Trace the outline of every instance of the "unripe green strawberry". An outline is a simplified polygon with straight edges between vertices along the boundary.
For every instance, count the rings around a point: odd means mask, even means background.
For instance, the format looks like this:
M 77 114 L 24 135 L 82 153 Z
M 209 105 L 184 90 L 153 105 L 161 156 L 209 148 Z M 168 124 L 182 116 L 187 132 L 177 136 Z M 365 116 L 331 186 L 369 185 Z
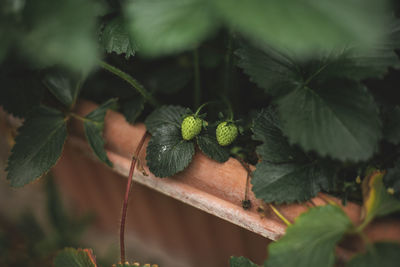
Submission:
M 181 125 L 181 130 L 182 136 L 184 140 L 191 140 L 201 132 L 203 122 L 201 118 L 198 118 L 192 115 L 187 117 L 183 120 L 183 121 Z
M 238 134 L 238 130 L 237 126 L 233 123 L 225 121 L 226 122 L 221 122 L 217 127 L 216 132 L 216 136 L 218 143 L 222 146 L 226 146 L 231 144 L 236 138 Z

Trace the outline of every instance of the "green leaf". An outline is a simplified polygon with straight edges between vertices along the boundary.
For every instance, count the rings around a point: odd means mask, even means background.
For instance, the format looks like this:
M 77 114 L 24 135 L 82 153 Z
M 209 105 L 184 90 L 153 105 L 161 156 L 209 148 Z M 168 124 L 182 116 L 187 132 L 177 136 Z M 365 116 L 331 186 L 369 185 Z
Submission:
M 279 47 L 275 49 L 268 46 L 264 46 L 260 49 L 242 42 L 241 47 L 236 53 L 239 57 L 238 65 L 250 76 L 250 80 L 254 82 L 260 87 L 265 89 L 268 94 L 275 96 L 283 95 L 304 84 L 313 80 L 323 81 L 329 79 L 342 78 L 359 81 L 368 78 L 382 78 L 387 72 L 389 67 L 400 68 L 400 61 L 394 50 L 400 48 L 400 21 L 391 17 L 386 29 L 382 30 L 381 36 L 369 50 L 362 49 L 358 46 L 342 45 L 326 51 L 321 51 L 314 53 L 313 57 L 306 61 L 299 59 L 299 55 L 291 51 L 287 51 Z
M 249 46 L 244 45 L 238 52 L 240 59 L 239 64 L 250 77 L 254 81 L 268 93 L 276 97 L 279 114 L 282 120 L 282 129 L 285 135 L 289 137 L 289 142 L 298 144 L 307 151 L 314 150 L 323 156 L 328 155 L 335 159 L 359 161 L 369 159 L 377 148 L 378 142 L 381 137 L 381 123 L 376 105 L 372 97 L 365 88 L 357 82 L 334 77 L 341 77 L 327 60 L 334 61 L 330 58 L 307 62 L 297 63 L 289 57 L 272 50 L 266 53 Z
M 157 130 L 158 129 L 164 125 L 173 125 L 176 127 L 180 128 L 181 126 L 182 121 L 182 117 L 187 111 L 187 109 L 183 107 L 179 106 L 162 106 L 154 111 L 146 118 L 145 123 L 147 130 L 148 131 L 152 134 L 154 134 Z
M 98 265 L 96 265 L 94 257 L 91 250 L 87 249 L 81 249 L 67 248 L 62 251 L 58 253 L 54 260 L 54 266 L 57 267 L 95 267 Z
M 269 94 L 273 96 L 277 96 L 285 94 L 298 87 L 303 78 L 298 73 L 296 64 L 288 57 L 276 50 L 266 47 L 262 50 L 249 45 L 243 42 L 240 49 L 235 52 L 238 57 L 239 57 L 238 66 L 242 68 L 246 74 L 250 76 L 250 80 L 262 88 Z
M 131 20 L 129 27 L 135 39 L 139 44 L 141 52 L 153 56 L 178 52 L 191 49 L 195 47 L 215 30 L 218 25 L 218 21 L 214 18 L 213 11 L 210 7 L 208 1 L 196 0 L 136 0 L 129 3 L 126 8 L 126 16 Z
M 137 49 L 137 45 L 131 39 L 128 32 L 125 27 L 125 21 L 121 17 L 117 17 L 106 23 L 103 31 L 101 35 L 101 43 L 105 50 L 109 53 L 115 52 L 117 55 L 125 54 L 125 58 L 127 59 L 130 57 L 135 55 Z
M 351 222 L 346 214 L 337 206 L 328 205 L 319 207 L 312 208 L 298 217 L 295 222 L 286 229 L 286 233 L 279 241 L 269 244 L 269 256 L 264 266 L 273 267 L 320 267 L 322 266 L 327 267 L 334 266 L 335 258 L 335 244 L 340 241 L 344 233 L 353 227 Z
M 392 168 L 388 169 L 387 174 L 384 176 L 383 181 L 384 184 L 387 189 L 387 190 L 391 191 L 390 189 L 394 190 L 393 191 L 393 195 L 399 200 L 400 200 L 400 160 L 396 160 L 394 168 Z
M 396 106 L 391 110 L 387 112 L 387 120 L 384 121 L 384 126 L 383 133 L 386 140 L 396 145 L 400 144 L 400 106 Z
M 362 215 L 364 220 L 363 225 L 367 224 L 375 218 L 387 215 L 394 212 L 400 211 L 400 201 L 393 196 L 388 193 L 383 183 L 384 172 L 375 171 L 368 177 L 363 181 L 363 211 Z
M 329 50 L 345 44 L 354 43 L 364 48 L 368 48 L 381 38 L 381 34 L 388 22 L 385 8 L 387 7 L 388 1 L 367 0 L 362 2 L 358 0 L 339 0 L 335 1 L 323 0 L 285 0 L 275 1 L 253 0 L 244 1 L 230 0 L 212 1 L 227 25 L 256 41 L 271 45 L 275 48 L 292 51 L 300 55 L 305 56 L 312 54 L 320 49 Z
M 122 107 L 122 111 L 124 115 L 126 120 L 130 123 L 133 124 L 141 114 L 144 108 L 146 100 L 143 97 L 139 95 L 135 95 L 135 96 L 130 98 L 123 102 Z
M 231 257 L 230 260 L 230 267 L 256 267 L 259 266 L 253 263 L 248 259 L 244 257 Z
M 55 64 L 59 64 L 77 70 L 88 70 L 96 64 L 98 54 L 95 36 L 96 14 L 100 7 L 92 1 L 69 0 L 63 1 L 41 0 L 43 1 L 26 1 L 22 13 L 23 30 L 20 34 L 20 40 L 16 46 L 23 52 L 21 53 L 31 59 L 34 63 L 47 66 Z
M 66 120 L 63 113 L 57 110 L 45 106 L 41 106 L 34 111 L 31 116 L 27 118 L 23 125 L 19 130 L 19 134 L 16 139 L 16 143 L 12 149 L 11 156 L 9 157 L 7 169 L 8 173 L 7 179 L 10 180 L 11 185 L 15 187 L 20 187 L 35 180 L 51 169 L 60 157 L 67 134 L 66 124 Z
M 81 85 L 81 81 L 82 77 L 78 77 L 81 75 L 77 75 L 70 72 L 54 69 L 47 72 L 42 81 L 52 94 L 63 104 L 68 107 L 72 107 L 76 101 Z
M 370 247 L 366 253 L 359 254 L 352 258 L 346 265 L 346 267 L 377 267 L 375 266 L 384 267 L 392 267 L 397 266 L 400 261 L 400 255 L 399 253 L 400 249 L 400 245 L 396 243 L 380 242 L 379 243 L 375 243 Z
M 202 134 L 198 136 L 197 137 L 197 143 L 202 152 L 210 158 L 218 162 L 222 163 L 228 160 L 230 155 L 229 151 L 223 147 L 220 146 L 217 141 L 215 136 L 214 136 L 207 134 Z
M 158 177 L 164 177 L 171 176 L 185 169 L 190 163 L 195 152 L 194 145 L 192 142 L 183 140 L 180 128 L 170 124 L 166 124 L 159 127 L 153 134 L 147 148 L 147 155 L 146 157 L 147 163 L 151 172 Z
M 378 143 L 381 137 L 381 123 L 376 104 L 366 88 L 357 83 L 346 80 L 333 80 L 327 81 L 323 84 L 313 84 L 309 86 L 300 87 L 278 100 L 278 109 L 283 123 L 282 127 L 285 135 L 287 135 L 291 143 L 298 144 L 307 151 L 314 150 L 323 156 L 328 155 L 336 159 L 358 161 L 369 159 L 377 149 Z
M 321 189 L 328 190 L 333 189 L 334 168 L 322 162 L 314 161 L 311 162 L 304 153 L 297 148 L 289 145 L 287 138 L 283 136 L 279 120 L 276 113 L 271 109 L 260 111 L 253 123 L 253 130 L 254 134 L 253 139 L 264 142 L 255 149 L 262 161 L 256 165 L 256 169 L 254 173 L 251 181 L 253 185 L 252 189 L 258 199 L 260 198 L 267 202 L 292 202 L 296 201 L 301 202 L 309 199 L 317 194 Z
M 267 162 L 274 163 L 285 163 L 292 162 L 296 160 L 304 158 L 305 156 L 299 149 L 294 147 L 289 144 L 287 138 L 283 134 L 281 128 L 280 122 L 277 113 L 271 108 L 266 110 L 262 110 L 254 120 L 252 128 L 254 134 L 253 139 L 264 143 L 256 148 L 256 153 L 260 156 L 262 160 Z
M 263 199 L 266 202 L 286 203 L 295 202 L 303 202 L 315 196 L 323 189 L 328 191 L 334 187 L 334 174 L 332 168 L 327 168 L 316 163 L 294 163 L 274 164 L 263 161 L 257 164 L 251 180 L 252 186 L 253 184 L 252 190 L 257 198 Z
M 111 99 L 109 100 L 87 115 L 86 114 L 84 124 L 85 134 L 87 139 L 93 151 L 99 159 L 107 164 L 107 165 L 112 166 L 112 164 L 108 158 L 106 152 L 104 148 L 104 140 L 102 136 L 103 132 L 104 124 L 104 120 L 107 110 L 116 107 L 116 99 Z
M 10 72 L 6 70 L 1 69 L 0 80 L 1 85 L 0 94 L 0 105 L 8 112 L 18 117 L 26 117 L 31 110 L 35 107 L 39 106 L 42 99 L 45 87 L 42 84 L 36 73 L 24 71 Z
M 354 80 L 361 80 L 374 77 L 382 79 L 387 74 L 389 67 L 400 68 L 400 61 L 395 51 L 395 50 L 400 48 L 400 20 L 392 18 L 390 22 L 384 30 L 383 30 L 379 39 L 370 49 L 366 50 L 356 46 L 346 48 L 341 51 L 332 52 L 322 57 L 320 68 L 324 68 L 319 74 L 322 78 L 331 77 L 335 78 L 339 77 L 343 77 Z

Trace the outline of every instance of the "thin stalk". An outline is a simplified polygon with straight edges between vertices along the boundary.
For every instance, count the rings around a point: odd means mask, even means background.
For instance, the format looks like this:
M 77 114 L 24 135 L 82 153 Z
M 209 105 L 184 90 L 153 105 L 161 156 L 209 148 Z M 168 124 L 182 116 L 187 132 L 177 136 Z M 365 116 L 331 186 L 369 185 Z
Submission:
M 373 218 L 366 218 L 368 219 L 364 219 L 364 220 L 356 229 L 356 230 L 358 233 L 362 233 L 365 228 L 366 227 L 368 226 L 372 219 Z
M 210 104 L 217 103 L 219 102 L 215 101 L 210 101 L 205 103 L 204 103 L 200 106 L 198 107 L 195 113 L 195 115 L 198 115 L 202 109 L 206 106 Z
M 132 158 L 130 169 L 127 182 L 126 188 L 123 205 L 121 218 L 120 231 L 120 258 L 121 262 L 125 262 L 125 225 L 127 214 L 127 210 L 130 192 L 131 192 L 133 176 L 134 171 L 140 151 L 143 146 L 145 140 L 147 136 L 147 132 L 145 132 L 140 141 Z
M 148 102 L 154 107 L 158 107 L 159 105 L 158 101 L 153 97 L 151 93 L 144 88 L 138 81 L 128 74 L 117 68 L 103 61 L 100 61 L 100 66 L 104 69 L 114 74 L 127 82 L 143 96 L 147 102 Z
M 83 122 L 83 123 L 88 122 L 90 122 L 94 124 L 98 125 L 102 124 L 100 122 L 89 119 L 85 117 L 83 117 L 75 113 L 71 112 L 69 112 L 67 117 L 68 119 L 68 116 L 72 117 Z
M 245 192 L 244 197 L 244 201 L 247 201 L 248 199 L 249 183 L 251 174 L 251 170 L 248 163 L 243 160 L 242 158 L 238 157 L 237 158 L 240 163 L 241 163 L 242 167 L 246 170 L 247 174 L 246 181 Z
M 199 54 L 198 49 L 195 49 L 193 53 L 194 71 L 194 81 L 195 85 L 194 92 L 194 107 L 198 107 L 200 105 L 201 101 L 201 94 L 200 77 L 199 58 Z
M 291 224 L 291 222 L 285 217 L 284 216 L 284 215 L 279 212 L 274 205 L 270 204 L 269 205 L 270 207 L 277 216 L 288 226 L 292 225 Z
M 83 122 L 88 121 L 88 119 L 77 114 L 72 112 L 68 113 L 68 115 Z

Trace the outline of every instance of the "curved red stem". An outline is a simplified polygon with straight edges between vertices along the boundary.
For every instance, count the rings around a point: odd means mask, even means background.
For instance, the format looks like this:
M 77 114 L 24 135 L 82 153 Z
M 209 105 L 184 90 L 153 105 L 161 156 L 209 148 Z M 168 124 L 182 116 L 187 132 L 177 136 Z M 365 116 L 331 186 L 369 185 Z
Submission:
M 136 149 L 135 153 L 132 158 L 130 169 L 127 182 L 126 188 L 123 205 L 121 218 L 120 231 L 120 259 L 123 264 L 125 261 L 125 224 L 126 220 L 129 197 L 132 186 L 133 175 L 134 171 L 137 161 L 138 156 L 147 136 L 147 130 L 142 137 Z

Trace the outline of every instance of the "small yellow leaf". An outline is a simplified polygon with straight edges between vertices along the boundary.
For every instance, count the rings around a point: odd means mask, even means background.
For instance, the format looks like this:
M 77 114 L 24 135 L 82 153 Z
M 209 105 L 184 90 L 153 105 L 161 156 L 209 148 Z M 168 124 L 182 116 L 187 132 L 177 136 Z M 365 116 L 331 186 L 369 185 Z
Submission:
M 400 203 L 392 194 L 394 190 L 390 188 L 387 191 L 383 183 L 383 178 L 386 173 L 387 172 L 376 170 L 371 172 L 369 176 L 365 178 L 362 185 L 363 195 L 364 202 L 362 212 L 363 226 L 367 225 L 371 221 L 376 217 L 384 216 L 393 212 L 400 210 Z

